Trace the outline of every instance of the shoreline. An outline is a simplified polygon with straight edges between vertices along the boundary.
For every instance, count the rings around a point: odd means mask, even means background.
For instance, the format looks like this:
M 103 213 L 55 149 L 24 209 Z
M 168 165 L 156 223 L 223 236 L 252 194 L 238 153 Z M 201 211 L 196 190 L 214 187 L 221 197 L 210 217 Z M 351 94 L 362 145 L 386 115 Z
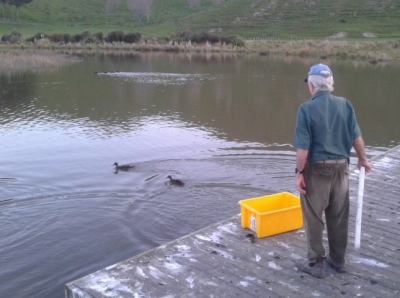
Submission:
M 219 43 L 213 44 L 208 43 L 198 44 L 170 42 L 164 44 L 153 42 L 144 42 L 132 44 L 121 43 L 81 44 L 60 44 L 48 43 L 29 44 L 25 43 L 17 44 L 0 44 L 0 71 L 22 71 L 34 68 L 47 68 L 58 67 L 80 61 L 75 55 L 82 54 L 102 54 L 106 55 L 121 54 L 129 54 L 145 52 L 187 53 L 208 54 L 257 54 L 262 56 L 275 55 L 292 57 L 329 59 L 334 58 L 366 61 L 373 64 L 385 62 L 400 62 L 400 41 L 394 40 L 372 40 L 364 41 L 342 40 L 299 40 L 270 39 L 266 40 L 248 40 L 243 47 L 223 44 Z

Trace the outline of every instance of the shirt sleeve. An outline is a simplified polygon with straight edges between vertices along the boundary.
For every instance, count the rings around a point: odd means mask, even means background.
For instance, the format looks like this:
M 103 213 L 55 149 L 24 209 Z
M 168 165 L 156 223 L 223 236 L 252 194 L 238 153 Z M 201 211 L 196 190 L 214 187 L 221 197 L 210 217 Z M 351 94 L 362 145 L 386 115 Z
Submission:
M 303 105 L 301 105 L 298 110 L 297 115 L 295 132 L 294 136 L 293 145 L 294 147 L 306 150 L 310 150 L 309 149 L 311 142 L 311 133 L 310 128 L 307 117 L 306 116 L 305 110 Z

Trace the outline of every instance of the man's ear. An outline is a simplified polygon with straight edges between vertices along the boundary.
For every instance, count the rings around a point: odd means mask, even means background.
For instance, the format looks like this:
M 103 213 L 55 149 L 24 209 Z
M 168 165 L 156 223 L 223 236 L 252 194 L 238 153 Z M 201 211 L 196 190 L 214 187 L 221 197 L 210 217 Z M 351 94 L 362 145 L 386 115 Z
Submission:
M 308 84 L 309 90 L 311 95 L 314 95 L 315 91 L 315 89 L 312 83 L 310 82 L 308 82 Z

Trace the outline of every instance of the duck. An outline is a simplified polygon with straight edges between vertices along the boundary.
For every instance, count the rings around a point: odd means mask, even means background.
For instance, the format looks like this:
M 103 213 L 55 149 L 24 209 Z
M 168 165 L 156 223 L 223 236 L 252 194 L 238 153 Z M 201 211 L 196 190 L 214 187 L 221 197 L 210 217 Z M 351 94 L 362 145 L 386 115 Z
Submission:
M 124 171 L 128 171 L 130 169 L 134 168 L 134 166 L 129 164 L 123 165 L 118 165 L 118 164 L 116 161 L 113 165 L 117 171 L 120 170 Z
M 182 181 L 178 179 L 173 179 L 170 175 L 165 178 L 168 178 L 170 179 L 170 184 L 173 185 L 180 186 L 184 186 L 184 182 L 182 182 Z

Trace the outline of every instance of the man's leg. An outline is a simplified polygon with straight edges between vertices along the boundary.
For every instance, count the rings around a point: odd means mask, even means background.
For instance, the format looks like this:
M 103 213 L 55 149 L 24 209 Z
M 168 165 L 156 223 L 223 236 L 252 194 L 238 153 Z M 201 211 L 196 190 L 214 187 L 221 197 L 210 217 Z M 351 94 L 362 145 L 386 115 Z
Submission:
M 348 236 L 349 208 L 349 172 L 347 164 L 337 164 L 336 167 L 329 207 L 327 208 L 325 212 L 329 244 L 329 254 L 331 262 L 337 267 L 345 267 L 345 255 L 347 246 Z
M 307 165 L 305 173 L 306 190 L 306 194 L 301 196 L 301 204 L 304 222 L 304 227 L 307 236 L 308 254 L 307 256 L 310 263 L 314 263 L 320 258 L 325 256 L 325 249 L 323 245 L 323 239 L 324 223 L 322 217 L 323 211 L 327 208 L 329 201 L 331 182 L 333 172 L 333 168 L 331 164 L 311 163 Z

